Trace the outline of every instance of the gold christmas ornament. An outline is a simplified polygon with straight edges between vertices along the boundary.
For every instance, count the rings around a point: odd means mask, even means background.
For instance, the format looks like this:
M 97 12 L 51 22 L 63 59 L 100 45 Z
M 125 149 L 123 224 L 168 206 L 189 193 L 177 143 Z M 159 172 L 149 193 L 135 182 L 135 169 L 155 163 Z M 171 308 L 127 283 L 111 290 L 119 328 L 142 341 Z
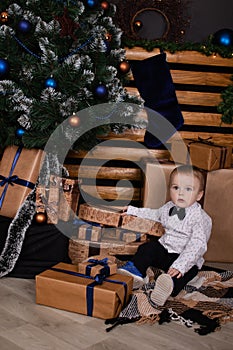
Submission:
M 109 42 L 111 42 L 112 38 L 112 35 L 110 33 L 106 33 L 105 36 L 106 40 Z
M 73 115 L 69 117 L 69 120 L 68 121 L 70 126 L 74 127 L 78 127 L 80 123 L 80 119 L 74 112 Z
M 126 61 L 122 61 L 119 66 L 119 70 L 123 73 L 125 74 L 129 72 L 130 68 L 130 66 L 128 62 Z
M 6 23 L 8 20 L 8 13 L 6 11 L 2 11 L 4 12 L 1 12 L 0 16 L 0 20 L 2 23 Z
M 133 26 L 136 31 L 140 30 L 143 26 L 143 24 L 140 20 L 136 20 L 133 24 Z
M 47 221 L 47 217 L 46 213 L 40 212 L 39 212 L 35 214 L 34 219 L 37 224 L 45 224 Z
M 101 8 L 104 10 L 108 10 L 109 6 L 109 3 L 107 1 L 103 1 L 102 3 L 101 1 Z

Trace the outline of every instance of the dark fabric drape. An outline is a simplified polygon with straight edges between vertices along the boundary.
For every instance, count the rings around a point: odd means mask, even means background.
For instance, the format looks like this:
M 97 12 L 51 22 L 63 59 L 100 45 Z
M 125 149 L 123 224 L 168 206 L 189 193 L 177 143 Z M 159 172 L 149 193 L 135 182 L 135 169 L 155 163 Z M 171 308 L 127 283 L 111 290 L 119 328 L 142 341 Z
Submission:
M 148 126 L 144 140 L 145 145 L 149 148 L 154 148 L 158 147 L 168 140 L 176 130 L 178 130 L 183 124 L 184 120 L 178 103 L 174 86 L 169 66 L 166 60 L 166 53 L 162 53 L 141 61 L 136 60 L 130 62 L 130 64 L 136 86 L 141 96 L 144 100 L 144 106 L 157 112 L 169 122 L 165 126 L 161 120 L 156 119 L 156 114 L 149 113 L 148 118 Z
M 71 263 L 68 254 L 68 250 L 69 238 L 63 234 L 53 225 L 40 225 L 33 223 L 29 228 L 26 233 L 21 252 L 14 268 L 7 276 L 22 278 L 34 278 L 36 275 L 50 267 L 60 262 L 64 262 Z M 12 219 L 6 217 L 0 216 L 0 252 L 2 252 L 7 237 L 8 229 Z

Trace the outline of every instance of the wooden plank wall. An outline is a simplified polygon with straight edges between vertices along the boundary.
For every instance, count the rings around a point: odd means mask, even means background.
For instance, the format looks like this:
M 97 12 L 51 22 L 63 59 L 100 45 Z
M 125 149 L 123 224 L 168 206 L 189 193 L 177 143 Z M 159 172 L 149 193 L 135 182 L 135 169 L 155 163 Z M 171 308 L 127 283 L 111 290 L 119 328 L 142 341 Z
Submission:
M 168 62 L 175 87 L 178 100 L 184 119 L 184 125 L 180 131 L 180 135 L 184 138 L 196 138 L 200 137 L 205 138 L 212 137 L 212 142 L 228 144 L 233 146 L 233 125 L 225 124 L 221 122 L 221 114 L 218 114 L 217 107 L 221 100 L 221 93 L 228 85 L 233 83 L 230 79 L 233 73 L 233 58 L 223 58 L 217 55 L 207 56 L 195 51 L 181 51 L 173 54 L 166 52 Z M 158 49 L 149 52 L 141 48 L 137 47 L 135 48 L 126 50 L 126 56 L 129 61 L 145 59 L 160 53 Z M 131 77 L 131 82 L 127 89 L 131 94 L 139 94 L 134 84 L 133 77 Z M 177 137 L 176 133 L 168 142 Z
M 80 203 L 87 202 L 94 205 L 103 204 L 105 200 L 108 205 L 119 208 L 129 204 L 140 206 L 142 199 L 143 177 L 143 170 L 141 167 L 141 159 L 146 157 L 161 158 L 163 159 L 169 156 L 168 150 L 149 150 L 139 149 L 134 147 L 131 140 L 114 140 L 111 147 L 97 146 L 93 149 L 91 153 L 79 152 L 70 151 L 64 164 L 68 171 L 71 177 L 78 177 L 82 180 L 81 189 L 81 194 Z M 81 164 L 85 157 L 85 165 Z M 83 199 L 83 192 L 85 196 Z M 97 198 L 100 196 L 101 200 Z
M 198 52 L 183 51 L 172 54 L 167 51 L 167 60 L 169 64 L 178 99 L 184 118 L 184 125 L 178 133 L 184 138 L 196 138 L 201 137 L 205 139 L 211 137 L 213 142 L 233 145 L 233 126 L 221 123 L 221 116 L 217 110 L 217 106 L 221 100 L 221 91 L 231 83 L 230 77 L 233 73 L 233 60 L 216 56 L 206 56 Z M 146 130 L 140 130 L 136 132 L 129 131 L 121 135 L 110 134 L 102 139 L 114 139 L 112 147 L 97 146 L 88 156 L 88 165 L 80 166 L 82 159 L 87 156 L 85 152 L 69 152 L 65 164 L 72 177 L 82 177 L 81 189 L 85 192 L 91 203 L 97 201 L 96 192 L 104 200 L 109 202 L 114 201 L 114 206 L 122 207 L 127 204 L 140 205 L 142 196 L 143 178 L 143 172 L 139 161 L 146 157 L 169 158 L 169 150 L 149 150 L 145 151 L 135 148 L 132 140 L 142 142 Z M 142 60 L 160 53 L 158 49 L 149 52 L 141 48 L 126 49 L 127 60 Z M 126 89 L 132 94 L 139 94 L 131 74 L 131 79 Z M 171 141 L 177 138 L 177 133 L 168 142 L 168 148 Z M 102 166 L 97 165 L 100 161 Z M 128 181 L 132 182 L 130 186 Z

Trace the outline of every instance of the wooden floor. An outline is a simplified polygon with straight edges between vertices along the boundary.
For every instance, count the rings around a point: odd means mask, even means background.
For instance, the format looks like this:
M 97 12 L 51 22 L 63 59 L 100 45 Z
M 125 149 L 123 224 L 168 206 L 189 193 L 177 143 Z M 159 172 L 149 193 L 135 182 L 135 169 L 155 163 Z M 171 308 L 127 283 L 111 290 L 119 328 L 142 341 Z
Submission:
M 158 323 L 151 325 L 142 325 L 130 324 L 117 327 L 107 334 L 106 327 L 103 320 L 93 318 L 69 312 L 59 310 L 35 304 L 35 280 L 29 279 L 22 279 L 5 277 L 0 280 L 0 350 L 18 350 L 22 349 L 31 350 L 77 350 L 81 349 L 94 350 L 136 350 L 140 349 L 147 350 L 160 350 L 164 349 L 173 350 L 231 350 L 233 341 L 233 322 L 225 324 L 221 330 L 204 336 L 201 336 L 194 332 L 193 328 L 188 328 L 173 321 L 171 324 L 158 325 Z

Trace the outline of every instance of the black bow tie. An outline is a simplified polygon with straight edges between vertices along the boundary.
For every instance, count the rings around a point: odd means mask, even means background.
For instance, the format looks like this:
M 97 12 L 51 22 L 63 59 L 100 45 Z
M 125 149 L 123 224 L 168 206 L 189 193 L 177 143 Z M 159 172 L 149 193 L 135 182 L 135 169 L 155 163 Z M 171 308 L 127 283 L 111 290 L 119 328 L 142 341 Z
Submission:
M 176 206 L 175 206 L 171 208 L 170 208 L 169 212 L 169 216 L 177 215 L 180 220 L 183 220 L 186 214 L 185 212 L 185 208 L 179 208 L 178 210 Z

